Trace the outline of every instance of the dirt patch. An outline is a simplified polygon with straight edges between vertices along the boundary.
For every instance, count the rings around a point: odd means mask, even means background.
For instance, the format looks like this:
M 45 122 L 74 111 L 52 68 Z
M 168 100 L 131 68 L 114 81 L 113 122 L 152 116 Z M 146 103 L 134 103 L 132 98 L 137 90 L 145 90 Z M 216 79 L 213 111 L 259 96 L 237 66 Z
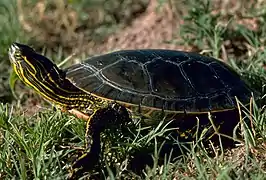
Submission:
M 132 1 L 126 0 L 125 1 L 109 0 L 97 2 L 98 1 L 92 2 L 69 3 L 63 0 L 51 1 L 38 0 L 38 1 L 34 3 L 30 0 L 17 0 L 17 4 L 20 22 L 23 28 L 29 36 L 31 42 L 36 49 L 45 47 L 56 50 L 59 47 L 63 48 L 64 52 L 70 53 L 77 50 L 77 48 L 79 53 L 83 47 L 90 42 L 99 42 L 115 31 L 117 27 L 126 26 L 132 22 L 132 19 L 136 18 L 146 10 L 148 0 L 136 0 Z
M 159 7 L 157 0 L 151 0 L 147 9 L 145 13 L 141 16 L 133 21 L 131 26 L 125 28 L 119 31 L 121 32 L 115 34 L 108 37 L 105 42 L 99 45 L 93 44 L 88 45 L 94 48 L 84 48 L 84 49 L 89 49 L 87 53 L 92 54 L 106 52 L 121 49 L 143 49 L 141 48 L 169 49 L 190 50 L 191 48 L 178 45 L 171 42 L 178 40 L 178 28 L 182 23 L 182 19 L 177 16 L 174 12 L 170 4 L 166 3 Z

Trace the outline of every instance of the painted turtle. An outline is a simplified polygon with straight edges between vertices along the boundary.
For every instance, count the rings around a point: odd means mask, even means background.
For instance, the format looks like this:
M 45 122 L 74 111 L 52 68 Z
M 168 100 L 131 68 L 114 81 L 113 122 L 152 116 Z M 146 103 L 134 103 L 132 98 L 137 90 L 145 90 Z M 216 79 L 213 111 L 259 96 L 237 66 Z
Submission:
M 72 66 L 64 70 L 58 68 L 52 61 L 36 52 L 29 46 L 17 43 L 13 43 L 9 50 L 9 55 L 11 63 L 17 75 L 23 82 L 31 87 L 44 98 L 60 107 L 63 111 L 67 111 L 75 115 L 80 118 L 87 120 L 87 128 L 86 137 L 88 137 L 87 144 L 88 152 L 74 164 L 75 168 L 84 163 L 84 160 L 89 160 L 92 166 L 98 159 L 100 151 L 100 133 L 108 123 L 120 123 L 124 121 L 129 121 L 135 117 L 140 117 L 150 119 L 176 119 L 182 115 L 188 116 L 205 115 L 209 113 L 222 113 L 231 111 L 237 108 L 236 98 L 244 104 L 249 104 L 252 93 L 254 90 L 249 87 L 233 69 L 224 63 L 216 59 L 189 52 L 169 50 L 150 49 L 132 50 L 124 50 L 98 56 L 92 57 L 78 64 Z M 179 123 L 181 127 L 183 123 Z

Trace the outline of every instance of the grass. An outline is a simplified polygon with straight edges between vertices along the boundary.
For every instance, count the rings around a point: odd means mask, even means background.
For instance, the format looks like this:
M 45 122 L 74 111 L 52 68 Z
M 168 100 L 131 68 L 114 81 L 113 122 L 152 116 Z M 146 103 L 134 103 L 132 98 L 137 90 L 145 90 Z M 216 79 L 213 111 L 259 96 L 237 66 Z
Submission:
M 241 120 L 249 119 L 252 123 L 251 127 L 245 126 L 244 121 L 240 122 L 242 137 L 236 148 L 225 149 L 221 146 L 207 146 L 199 140 L 188 144 L 180 142 L 169 134 L 170 129 L 162 123 L 155 127 L 143 127 L 139 122 L 135 122 L 125 127 L 126 134 L 116 130 L 117 126 L 111 127 L 103 133 L 102 138 L 104 148 L 100 164 L 94 169 L 102 178 L 117 179 L 240 179 L 266 179 L 266 116 L 265 107 L 252 101 L 250 107 L 241 111 Z M 81 152 L 80 148 L 84 147 L 85 141 L 84 132 L 86 123 L 52 108 L 46 103 L 42 103 L 42 111 L 29 115 L 25 114 L 24 100 L 30 98 L 37 98 L 29 93 L 21 93 L 31 91 L 20 87 L 17 82 L 16 91 L 19 95 L 19 100 L 11 99 L 11 91 L 8 87 L 8 79 L 10 68 L 7 56 L 7 49 L 11 42 L 18 40 L 26 43 L 31 37 L 22 31 L 16 14 L 15 1 L 1 1 L 4 7 L 0 11 L 2 16 L 0 30 L 4 36 L 0 36 L 1 65 L 1 91 L 7 94 L 1 97 L 0 114 L 0 179 L 65 179 L 72 163 Z M 181 38 L 178 42 L 188 46 L 193 46 L 198 52 L 225 60 L 237 71 L 242 74 L 245 80 L 259 91 L 265 94 L 265 72 L 264 68 L 266 56 L 265 49 L 265 13 L 262 7 L 266 7 L 266 2 L 258 7 L 254 5 L 244 11 L 239 10 L 246 19 L 256 19 L 259 23 L 258 29 L 253 30 L 243 25 L 239 25 L 238 17 L 212 13 L 215 9 L 212 4 L 207 2 L 198 4 L 198 1 L 188 0 L 185 5 L 187 13 L 184 19 L 184 23 L 181 27 Z M 132 170 L 132 166 L 144 160 L 151 164 L 146 167 L 138 167 L 142 175 Z M 165 149 L 163 148 L 165 144 L 175 145 L 175 149 L 165 157 L 161 158 L 161 154 Z M 59 53 L 48 54 L 57 59 L 62 59 Z M 77 2 L 75 0 L 75 8 L 80 8 Z M 146 156 L 146 153 L 151 154 L 152 158 Z M 175 155 L 177 148 L 179 156 Z
M 34 117 L 28 118 L 23 117 L 23 115 L 13 116 L 13 109 L 6 106 L 1 105 L 1 126 L 4 144 L 1 144 L 1 177 L 9 178 L 16 177 L 20 179 L 56 179 L 65 175 L 64 168 L 64 163 L 62 163 L 67 151 L 61 150 L 58 149 L 59 144 L 64 144 L 65 133 L 67 134 L 69 122 L 70 120 L 58 113 L 46 112 L 48 113 L 41 113 Z
M 234 149 L 234 151 L 226 151 L 222 154 L 216 148 L 208 149 L 200 143 L 194 143 L 186 149 L 182 144 L 178 144 L 183 152 L 176 160 L 170 161 L 171 157 L 165 157 L 164 162 L 159 162 L 159 153 L 162 142 L 159 140 L 166 135 L 169 129 L 162 125 L 153 129 L 149 127 L 147 135 L 139 132 L 148 130 L 134 125 L 131 130 L 132 134 L 129 134 L 126 138 L 113 133 L 107 133 L 110 137 L 103 137 L 106 144 L 105 154 L 102 159 L 101 168 L 106 177 L 120 179 L 124 177 L 142 179 L 140 176 L 132 172 L 128 168 L 131 158 L 129 155 L 135 154 L 136 151 L 145 151 L 150 148 L 153 149 L 153 160 L 155 164 L 149 167 L 143 169 L 145 179 L 174 179 L 172 178 L 185 179 L 191 178 L 200 179 L 232 179 L 241 178 L 261 179 L 265 178 L 265 147 L 265 114 L 257 114 L 253 118 L 255 134 L 244 133 L 245 141 L 241 147 Z M 0 110 L 1 143 L 0 172 L 1 177 L 5 179 L 15 178 L 22 179 L 64 179 L 67 175 L 69 166 L 76 156 L 78 150 L 75 150 L 74 146 L 84 146 L 84 122 L 60 112 L 48 110 L 36 114 L 29 118 L 14 112 L 19 112 L 14 107 L 2 104 Z M 109 164 L 105 164 L 109 157 L 109 152 L 112 152 L 112 156 L 118 159 L 118 162 L 108 160 Z M 168 139 L 173 143 L 179 143 L 174 139 Z M 210 156 L 210 151 L 215 154 Z M 258 109 L 254 109 L 257 113 Z

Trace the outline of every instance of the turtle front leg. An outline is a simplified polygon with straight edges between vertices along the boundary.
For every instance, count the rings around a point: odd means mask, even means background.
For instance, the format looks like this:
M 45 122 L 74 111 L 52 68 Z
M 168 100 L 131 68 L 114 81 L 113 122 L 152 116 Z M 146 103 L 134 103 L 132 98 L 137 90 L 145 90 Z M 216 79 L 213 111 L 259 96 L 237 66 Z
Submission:
M 107 127 L 111 124 L 115 124 L 120 125 L 130 121 L 129 113 L 128 112 L 126 108 L 116 103 L 110 104 L 107 108 L 103 108 L 96 111 L 92 115 L 87 122 L 86 129 L 86 152 L 80 157 L 74 163 L 72 167 L 73 172 L 71 174 L 69 179 L 72 179 L 80 176 L 84 173 L 92 169 L 99 161 L 99 157 L 101 152 L 100 137 L 100 133 Z

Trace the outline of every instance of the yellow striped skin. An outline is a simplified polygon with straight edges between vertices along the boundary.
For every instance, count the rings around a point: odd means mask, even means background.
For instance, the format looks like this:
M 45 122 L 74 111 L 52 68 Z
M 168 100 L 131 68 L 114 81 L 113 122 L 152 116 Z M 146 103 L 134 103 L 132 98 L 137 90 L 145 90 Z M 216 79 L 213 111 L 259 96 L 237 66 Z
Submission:
M 9 56 L 14 70 L 20 79 L 27 85 L 31 87 L 39 94 L 47 100 L 52 103 L 59 106 L 62 110 L 68 110 L 75 109 L 89 116 L 95 112 L 98 109 L 105 107 L 109 104 L 107 101 L 84 92 L 73 85 L 70 81 L 65 78 L 65 73 L 61 70 L 47 58 L 38 54 L 32 49 L 25 45 L 25 49 L 22 49 L 20 44 L 12 44 L 9 50 Z

